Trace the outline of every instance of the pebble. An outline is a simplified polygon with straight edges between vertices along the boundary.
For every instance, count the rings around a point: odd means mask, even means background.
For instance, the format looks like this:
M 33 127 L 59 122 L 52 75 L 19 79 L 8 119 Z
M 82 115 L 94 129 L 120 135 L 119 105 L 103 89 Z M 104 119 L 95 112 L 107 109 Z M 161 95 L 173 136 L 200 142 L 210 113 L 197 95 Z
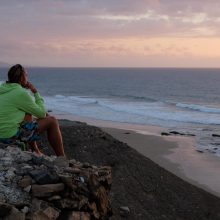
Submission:
M 120 207 L 120 211 L 121 211 L 125 212 L 130 213 L 130 211 L 129 207 L 125 206 L 121 206 L 123 207 Z
M 123 207 L 120 207 L 120 215 L 123 217 L 127 217 L 129 215 L 130 211 L 129 207 L 125 206 L 121 206 Z
M 27 214 L 29 211 L 29 207 L 26 206 L 22 209 L 20 210 L 25 214 Z
M 31 189 L 31 185 L 28 186 L 23 189 L 24 191 L 29 193 Z

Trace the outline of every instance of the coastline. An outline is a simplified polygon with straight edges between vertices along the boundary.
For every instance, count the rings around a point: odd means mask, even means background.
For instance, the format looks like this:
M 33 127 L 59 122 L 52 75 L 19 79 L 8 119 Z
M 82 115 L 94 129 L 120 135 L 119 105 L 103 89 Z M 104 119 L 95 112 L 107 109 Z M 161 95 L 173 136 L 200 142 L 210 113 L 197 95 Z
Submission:
M 196 143 L 194 137 L 172 136 L 161 136 L 160 133 L 166 131 L 166 128 L 148 125 L 136 125 L 125 123 L 121 123 L 99 120 L 76 116 L 61 114 L 63 115 L 55 115 L 59 119 L 66 119 L 72 121 L 78 121 L 87 123 L 87 124 L 99 127 L 105 132 L 106 132 L 118 140 L 125 143 L 146 157 L 150 159 L 165 169 L 184 180 L 217 196 L 220 197 L 220 159 L 215 156 L 210 154 L 197 152 L 195 148 Z
M 71 159 L 85 163 L 93 164 L 96 166 L 111 166 L 112 170 L 113 180 L 110 193 L 110 200 L 112 205 L 113 215 L 110 219 L 113 220 L 125 219 L 130 220 L 143 220 L 147 219 L 152 220 L 165 220 L 188 219 L 186 220 L 203 219 L 205 220 L 212 219 L 220 220 L 220 198 L 200 188 L 195 186 L 173 174 L 162 167 L 127 144 L 115 138 L 99 127 L 90 125 L 81 121 L 59 120 L 61 130 L 63 138 L 66 155 Z M 147 145 L 158 142 L 160 146 L 167 144 L 174 144 L 170 150 L 175 149 L 176 142 L 168 142 L 161 137 L 150 135 L 141 135 L 148 139 Z M 53 154 L 44 135 L 42 141 L 44 147 L 42 152 L 48 155 Z M 127 207 L 126 209 L 130 210 L 126 216 L 121 216 L 121 207 Z M 129 136 L 131 131 L 125 131 L 125 135 Z M 149 138 L 155 138 L 153 143 Z M 165 152 L 168 147 L 164 147 Z

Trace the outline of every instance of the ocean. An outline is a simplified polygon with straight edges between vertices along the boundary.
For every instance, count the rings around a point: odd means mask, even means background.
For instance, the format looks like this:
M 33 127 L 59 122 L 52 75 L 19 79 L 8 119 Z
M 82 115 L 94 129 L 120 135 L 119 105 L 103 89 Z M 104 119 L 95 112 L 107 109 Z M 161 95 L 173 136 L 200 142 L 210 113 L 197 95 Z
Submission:
M 210 152 L 220 156 L 220 137 L 212 137 L 212 134 L 220 134 L 220 69 L 150 68 L 28 68 L 29 79 L 38 89 L 44 98 L 46 103 L 47 109 L 62 114 L 67 114 L 116 122 L 124 122 L 134 124 L 161 126 L 170 130 L 186 133 L 192 133 L 196 135 L 197 141 L 197 149 Z M 7 74 L 7 69 L 0 67 L 0 82 L 5 81 Z

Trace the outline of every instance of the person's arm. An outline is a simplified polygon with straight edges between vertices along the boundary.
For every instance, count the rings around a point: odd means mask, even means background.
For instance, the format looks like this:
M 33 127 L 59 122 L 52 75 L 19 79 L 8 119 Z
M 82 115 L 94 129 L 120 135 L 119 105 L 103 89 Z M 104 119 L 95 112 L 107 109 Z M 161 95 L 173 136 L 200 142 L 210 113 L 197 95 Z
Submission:
M 25 91 L 22 91 L 18 96 L 16 104 L 18 108 L 19 109 L 38 118 L 44 118 L 46 115 L 46 110 L 44 105 L 44 101 L 43 99 L 37 91 L 34 93 L 35 101 L 34 103 L 34 101 L 30 95 Z

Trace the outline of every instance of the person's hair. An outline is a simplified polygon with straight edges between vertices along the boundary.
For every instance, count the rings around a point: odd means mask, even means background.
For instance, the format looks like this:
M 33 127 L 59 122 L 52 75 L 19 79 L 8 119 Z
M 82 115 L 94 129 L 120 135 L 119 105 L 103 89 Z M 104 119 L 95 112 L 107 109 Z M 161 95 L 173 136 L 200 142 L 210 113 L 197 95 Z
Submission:
M 9 69 L 8 74 L 8 81 L 5 82 L 9 83 L 20 83 L 22 75 L 24 74 L 24 69 L 22 65 L 18 64 L 17 64 L 13 66 Z

